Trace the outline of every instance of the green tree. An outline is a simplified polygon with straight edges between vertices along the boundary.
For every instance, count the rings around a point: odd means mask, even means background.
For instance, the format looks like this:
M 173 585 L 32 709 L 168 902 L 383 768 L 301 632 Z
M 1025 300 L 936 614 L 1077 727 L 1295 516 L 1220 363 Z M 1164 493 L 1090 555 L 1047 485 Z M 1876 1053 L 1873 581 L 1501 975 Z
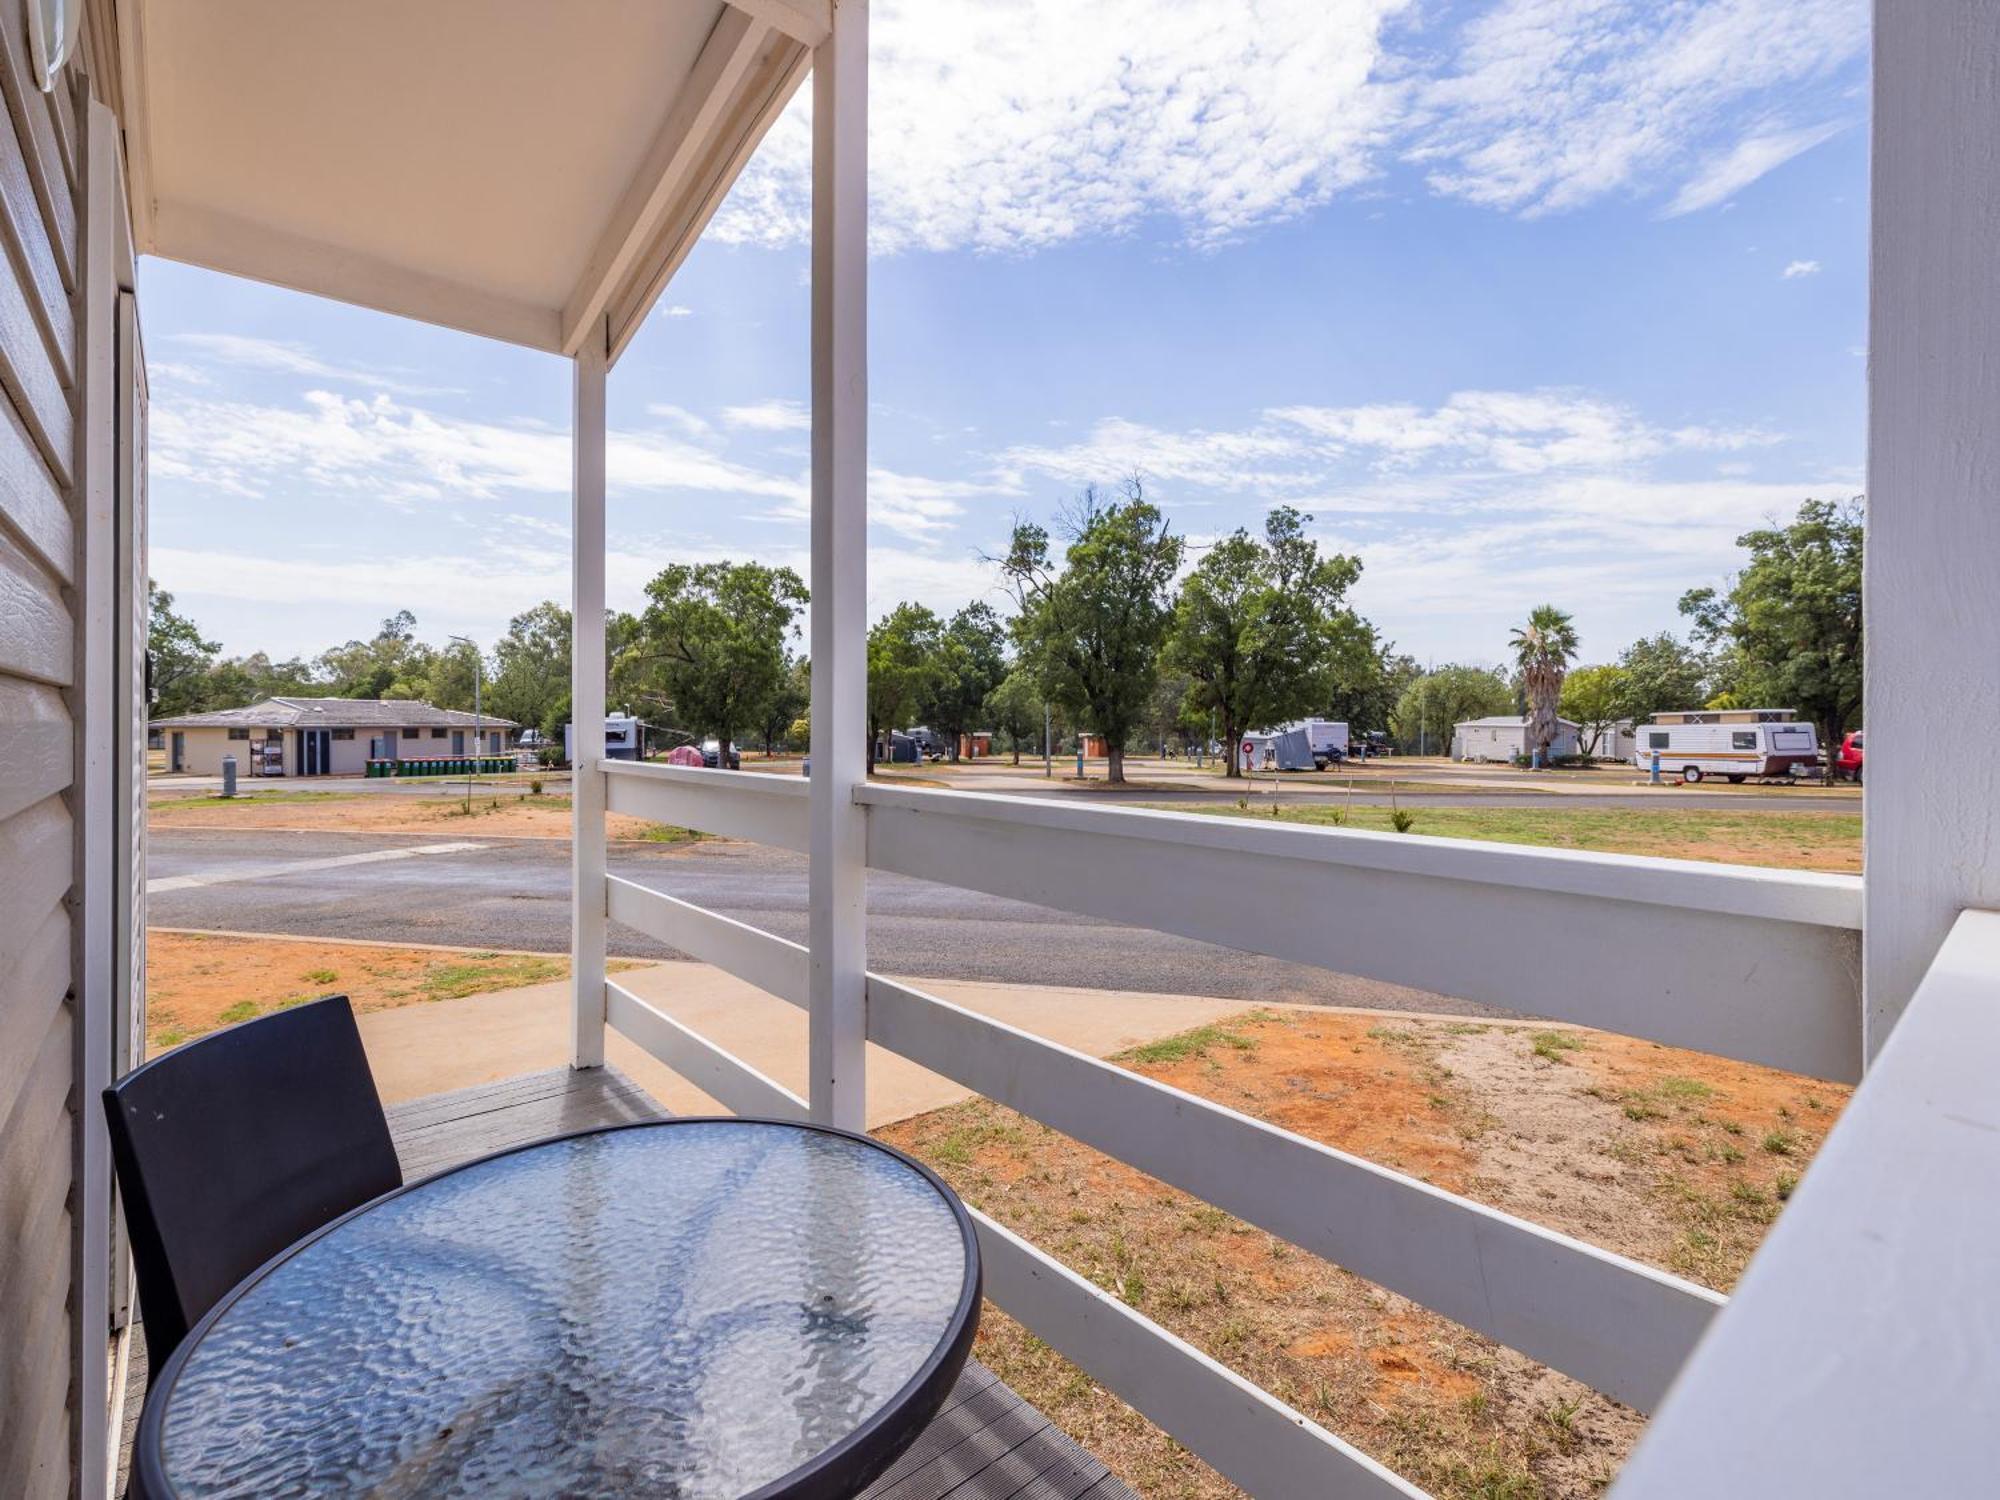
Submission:
M 1107 502 L 1094 488 L 1085 490 L 1062 521 L 1067 543 L 1060 572 L 1051 557 L 1048 531 L 1031 523 L 1017 523 L 1001 568 L 1020 605 L 1013 626 L 1018 647 L 1054 702 L 1107 741 L 1110 782 L 1123 782 L 1124 744 L 1143 720 L 1158 672 L 1160 655 L 1173 618 L 1171 587 L 1183 556 L 1183 545 L 1135 480 L 1127 482 L 1121 502 Z
M 1373 661 L 1372 634 L 1342 602 L 1361 571 L 1359 561 L 1339 553 L 1322 558 L 1303 528 L 1312 518 L 1284 505 L 1269 512 L 1261 541 L 1241 529 L 1215 543 L 1194 568 L 1180 589 L 1165 657 L 1168 667 L 1188 677 L 1187 706 L 1200 718 L 1214 712 L 1225 744 L 1235 745 L 1241 732 L 1324 710 L 1341 681 Z M 1226 757 L 1225 775 L 1241 775 L 1234 755 Z
M 1623 676 L 1623 693 L 1618 716 L 1632 719 L 1635 724 L 1644 722 L 1656 713 L 1696 708 L 1705 704 L 1710 696 L 1710 666 L 1703 654 L 1665 631 L 1631 644 L 1620 656 L 1619 666 Z
M 793 726 L 806 715 L 810 702 L 810 667 L 808 658 L 800 656 L 788 660 L 786 669 L 778 685 L 766 700 L 759 715 L 758 726 L 766 756 L 775 754 L 777 747 L 792 738 Z
M 411 697 L 419 695 L 409 687 L 412 679 L 421 680 L 428 670 L 427 650 L 415 640 L 415 617 L 409 610 L 402 610 L 384 620 L 373 639 L 357 639 L 327 650 L 314 662 L 314 673 L 330 697 L 382 699 L 401 681 L 406 689 L 400 696 Z
M 1578 724 L 1584 736 L 1582 751 L 1587 756 L 1594 756 L 1604 732 L 1626 715 L 1629 692 L 1625 669 L 1615 665 L 1593 665 L 1578 668 L 1568 673 L 1562 687 L 1559 709 L 1562 715 Z
M 870 629 L 867 642 L 868 681 L 867 704 L 870 737 L 869 774 L 873 775 L 873 749 L 885 731 L 893 731 L 919 713 L 937 689 L 943 629 L 935 613 L 920 604 L 904 602 Z
M 1762 706 L 1790 706 L 1818 725 L 1823 743 L 1832 748 L 1861 717 L 1863 638 L 1862 593 L 1864 502 L 1859 496 L 1844 502 L 1807 499 L 1789 525 L 1752 530 L 1736 539 L 1751 560 L 1723 592 L 1708 587 L 1691 591 L 1680 600 L 1680 611 L 1691 618 L 1696 639 L 1718 653 L 1722 663 L 1715 686 L 1740 698 L 1759 698 Z
M 494 672 L 486 687 L 486 699 L 496 716 L 551 734 L 550 725 L 557 707 L 567 700 L 570 691 L 572 618 L 569 611 L 553 600 L 545 601 L 512 618 L 494 648 Z M 561 722 L 557 720 L 551 737 L 560 738 Z
M 1554 606 L 1545 604 L 1532 610 L 1526 623 L 1512 632 L 1510 642 L 1528 705 L 1527 747 L 1531 759 L 1538 764 L 1544 763 L 1558 731 L 1558 708 L 1564 677 L 1578 647 L 1577 637 L 1571 617 Z
M 988 696 L 985 705 L 985 717 L 1007 741 L 1012 754 L 1012 764 L 1019 766 L 1024 741 L 1031 749 L 1038 746 L 1045 727 L 1045 699 L 1041 688 L 1032 673 L 1017 667 L 1008 673 Z
M 1006 674 L 1005 628 L 993 608 L 982 602 L 970 603 L 959 611 L 943 629 L 939 644 L 933 688 L 922 711 L 933 727 L 946 736 L 948 757 L 955 763 L 959 760 L 961 736 L 978 727 L 977 720 L 988 697 Z
M 260 652 L 224 660 L 214 663 L 204 676 L 197 710 L 208 710 L 245 706 L 272 697 L 324 695 L 327 686 L 316 679 L 311 668 L 300 658 L 274 664 L 266 653 Z
M 669 565 L 647 585 L 648 605 L 638 618 L 636 638 L 619 653 L 637 688 L 654 690 L 671 702 L 676 718 L 691 732 L 717 737 L 725 764 L 740 731 L 756 728 L 766 700 L 781 685 L 788 667 L 788 644 L 797 636 L 797 619 L 809 599 L 805 585 L 791 568 L 725 562 Z
M 147 647 L 156 717 L 174 717 L 204 709 L 204 690 L 221 643 L 205 639 L 193 620 L 174 611 L 174 596 L 149 580 L 149 619 Z
M 1382 643 L 1371 625 L 1357 618 L 1358 631 L 1337 648 L 1338 677 L 1327 705 L 1330 718 L 1347 723 L 1357 736 L 1366 732 L 1389 729 L 1393 713 L 1404 692 L 1423 674 L 1414 657 L 1395 651 L 1393 644 Z
M 1428 749 L 1431 753 L 1447 753 L 1458 722 L 1509 713 L 1513 705 L 1513 691 L 1503 674 L 1488 668 L 1450 664 L 1416 676 L 1406 687 L 1388 720 L 1393 734 L 1404 750 Z

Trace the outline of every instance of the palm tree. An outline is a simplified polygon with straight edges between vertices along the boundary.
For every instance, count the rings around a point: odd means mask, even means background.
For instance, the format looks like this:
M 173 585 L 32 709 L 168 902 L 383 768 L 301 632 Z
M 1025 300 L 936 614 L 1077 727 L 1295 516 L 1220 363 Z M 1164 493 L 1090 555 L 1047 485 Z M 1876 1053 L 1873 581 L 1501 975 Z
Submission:
M 1558 732 L 1558 704 L 1567 667 L 1577 654 L 1578 638 L 1571 617 L 1551 604 L 1533 608 L 1525 626 L 1514 629 L 1510 639 L 1529 705 L 1528 748 L 1532 764 L 1543 764 Z

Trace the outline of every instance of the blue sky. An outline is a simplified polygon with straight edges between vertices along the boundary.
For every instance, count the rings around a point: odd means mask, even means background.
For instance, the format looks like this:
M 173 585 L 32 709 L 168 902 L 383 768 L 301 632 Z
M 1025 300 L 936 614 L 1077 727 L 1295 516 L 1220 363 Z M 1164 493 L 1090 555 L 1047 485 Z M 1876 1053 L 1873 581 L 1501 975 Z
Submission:
M 1311 513 L 1322 541 L 1363 559 L 1357 606 L 1419 658 L 1497 661 L 1511 623 L 1545 600 L 1573 611 L 1591 660 L 1677 621 L 1676 597 L 1734 567 L 1733 536 L 1814 496 L 1858 492 L 1863 462 L 1867 73 L 1866 0 L 1216 0 L 1212 3 L 876 0 L 872 75 L 871 602 L 875 615 L 910 597 L 944 610 L 997 593 L 987 564 L 1016 515 L 1044 519 L 1081 485 L 1134 472 L 1196 546 L 1285 502 Z M 153 573 L 228 651 L 293 655 L 354 637 L 407 606 L 427 639 L 465 632 L 490 644 L 514 612 L 567 592 L 568 374 L 564 361 L 152 260 L 140 271 L 152 383 Z M 806 99 L 779 124 L 611 379 L 610 602 L 633 607 L 646 578 L 672 560 L 733 557 L 806 564 Z

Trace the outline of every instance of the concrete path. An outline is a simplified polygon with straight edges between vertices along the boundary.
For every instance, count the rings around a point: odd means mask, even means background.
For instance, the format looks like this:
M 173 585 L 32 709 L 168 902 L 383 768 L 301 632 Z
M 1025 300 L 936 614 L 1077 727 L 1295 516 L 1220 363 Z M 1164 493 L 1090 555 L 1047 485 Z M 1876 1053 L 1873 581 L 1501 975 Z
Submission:
M 388 1105 L 563 1065 L 569 1061 L 569 986 L 561 981 L 365 1014 L 358 1020 L 378 1088 Z M 1247 1008 L 1241 1000 L 928 980 L 925 989 L 957 1004 L 1099 1057 L 1241 1013 Z M 710 966 L 673 961 L 618 974 L 620 984 L 801 1096 L 806 1092 L 806 1013 Z M 875 1127 L 971 1098 L 969 1090 L 872 1045 L 868 1048 L 868 1125 Z M 614 1031 L 608 1037 L 607 1058 L 676 1114 L 724 1112 L 722 1107 Z

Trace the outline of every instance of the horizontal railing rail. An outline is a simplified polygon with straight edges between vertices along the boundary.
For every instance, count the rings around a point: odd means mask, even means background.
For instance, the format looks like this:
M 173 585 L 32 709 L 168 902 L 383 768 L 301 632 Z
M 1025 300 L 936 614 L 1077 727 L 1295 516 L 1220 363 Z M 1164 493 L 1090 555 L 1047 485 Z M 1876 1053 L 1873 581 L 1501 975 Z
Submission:
M 986 1295 L 1047 1343 L 1250 1494 L 1269 1500 L 1429 1500 L 1421 1491 L 1308 1418 L 1107 1293 L 980 1212 L 972 1210 L 984 1262 Z
M 986 1017 L 884 976 L 868 975 L 868 1035 L 870 1041 L 1545 1363 L 1643 1411 L 1655 1404 L 1723 1299 L 1700 1287 Z M 799 1007 L 806 1003 L 806 948 L 615 876 L 607 878 L 608 914 Z
M 1966 910 L 1959 915 L 1902 1015 L 1739 1284 L 1731 1303 L 1691 1361 L 1612 1491 L 1619 1500 L 1665 1500 L 1704 1494 L 1964 1496 L 1994 1493 L 2000 1441 L 1993 1410 L 1995 1320 L 1992 1247 L 2000 1240 L 2000 1115 L 1993 1082 L 2000 1073 L 2000 911 Z
M 803 778 L 637 762 L 604 761 L 607 811 L 645 818 L 660 823 L 806 852 L 809 785 Z
M 1272 824 L 874 784 L 861 788 L 871 868 L 1831 1078 L 1859 1071 L 1858 879 Z M 869 1040 L 1646 1412 L 1661 1400 L 1725 1299 L 1696 1285 L 1043 1039 L 878 974 L 867 976 Z M 1421 1491 L 981 1214 L 991 1300 L 1244 1488 L 1266 1496 L 1419 1497 Z M 773 777 L 618 763 L 606 766 L 608 809 L 801 851 L 807 848 L 807 784 Z M 810 974 L 806 947 L 615 875 L 605 880 L 607 916 L 803 1008 Z M 802 1117 L 804 1100 L 615 982 L 606 981 L 608 1023 L 730 1110 Z
M 868 810 L 869 867 L 1262 954 L 1835 1080 L 1857 1078 L 1861 1059 L 1859 878 L 1277 824 L 1130 808 L 1104 808 L 983 794 L 873 785 L 855 791 Z

